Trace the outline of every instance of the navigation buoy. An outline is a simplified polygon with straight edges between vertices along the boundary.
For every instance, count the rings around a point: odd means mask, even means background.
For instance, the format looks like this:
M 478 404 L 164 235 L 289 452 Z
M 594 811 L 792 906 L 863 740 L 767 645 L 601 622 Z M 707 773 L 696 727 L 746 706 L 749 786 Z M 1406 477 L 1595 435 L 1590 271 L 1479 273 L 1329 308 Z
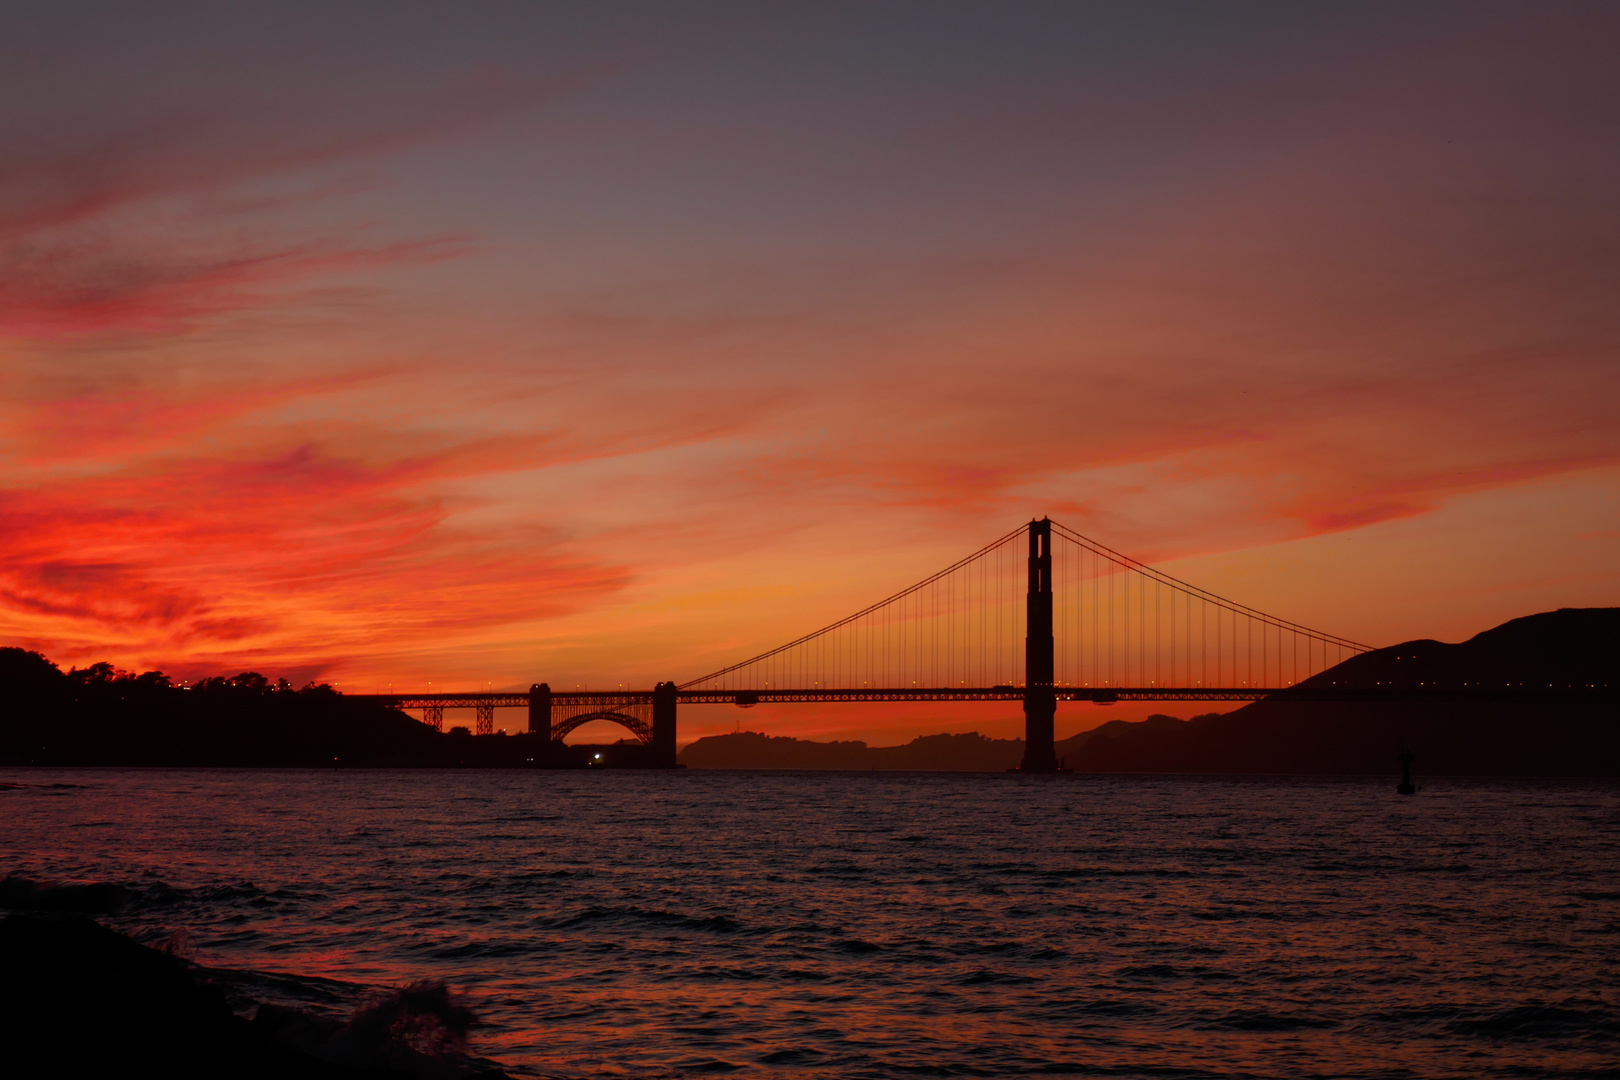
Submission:
M 1407 749 L 1398 756 L 1402 766 L 1402 778 L 1397 788 L 1398 795 L 1414 795 L 1417 789 L 1411 778 L 1411 764 L 1415 759 L 1415 755 Z

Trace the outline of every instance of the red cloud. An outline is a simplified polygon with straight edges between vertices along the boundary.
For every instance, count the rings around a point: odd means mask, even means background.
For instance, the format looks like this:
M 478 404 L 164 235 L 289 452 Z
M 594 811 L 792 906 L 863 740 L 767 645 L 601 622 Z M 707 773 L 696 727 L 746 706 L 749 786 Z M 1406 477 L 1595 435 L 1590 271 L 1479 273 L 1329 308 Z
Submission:
M 479 457 L 478 449 L 458 446 L 368 465 L 306 444 L 271 453 L 225 460 L 187 458 L 39 488 L 0 492 L 0 606 L 14 637 L 55 644 L 94 640 L 183 664 L 198 654 L 267 653 L 305 663 L 328 663 L 357 651 L 391 650 L 458 628 L 480 628 L 559 615 L 624 586 L 627 571 L 573 554 L 544 532 L 509 528 L 489 537 L 468 536 L 446 525 L 446 509 L 426 485 L 454 474 Z

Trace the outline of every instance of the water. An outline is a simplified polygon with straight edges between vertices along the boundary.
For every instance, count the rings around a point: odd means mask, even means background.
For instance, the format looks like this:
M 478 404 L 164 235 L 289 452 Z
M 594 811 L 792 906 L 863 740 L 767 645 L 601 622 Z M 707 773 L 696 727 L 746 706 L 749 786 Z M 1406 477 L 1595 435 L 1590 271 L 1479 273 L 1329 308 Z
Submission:
M 0 873 L 118 883 L 134 890 L 134 902 L 105 921 L 151 941 L 183 928 L 200 963 L 251 972 L 255 993 L 336 1008 L 364 990 L 437 976 L 464 990 L 486 1021 L 476 1048 L 521 1076 L 1012 1076 L 1024 1074 L 1206 1077 L 1611 1075 L 1620 1056 L 1620 786 L 1610 782 L 1430 782 L 1416 798 L 1395 797 L 1391 781 L 901 774 L 9 770 L 0 793 Z

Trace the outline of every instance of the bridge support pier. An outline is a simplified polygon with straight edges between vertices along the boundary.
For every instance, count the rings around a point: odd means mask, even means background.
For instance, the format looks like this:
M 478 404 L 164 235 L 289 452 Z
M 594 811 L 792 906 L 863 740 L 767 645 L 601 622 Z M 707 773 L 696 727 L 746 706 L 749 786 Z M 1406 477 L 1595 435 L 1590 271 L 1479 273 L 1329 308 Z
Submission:
M 1059 770 L 1054 743 L 1055 716 L 1053 606 L 1051 540 L 1051 521 L 1042 519 L 1029 525 L 1029 571 L 1026 613 L 1026 645 L 1024 709 L 1026 721 L 1025 749 L 1020 772 L 1055 772 Z
M 1059 764 L 1055 751 L 1055 717 L 1056 703 L 1055 692 L 1051 686 L 1026 686 L 1023 704 L 1026 722 L 1025 751 L 1018 771 L 1029 772 L 1059 772 Z
M 494 705 L 480 703 L 475 708 L 475 735 L 492 735 L 494 731 Z
M 551 740 L 552 726 L 552 714 L 551 691 L 548 683 L 533 684 L 529 692 L 527 733 L 544 735 L 547 740 Z
M 652 747 L 656 767 L 676 768 L 677 710 L 678 699 L 676 683 L 671 682 L 656 683 L 653 694 Z
M 423 707 L 423 722 L 431 727 L 436 731 L 442 733 L 444 709 L 442 705 L 431 704 Z

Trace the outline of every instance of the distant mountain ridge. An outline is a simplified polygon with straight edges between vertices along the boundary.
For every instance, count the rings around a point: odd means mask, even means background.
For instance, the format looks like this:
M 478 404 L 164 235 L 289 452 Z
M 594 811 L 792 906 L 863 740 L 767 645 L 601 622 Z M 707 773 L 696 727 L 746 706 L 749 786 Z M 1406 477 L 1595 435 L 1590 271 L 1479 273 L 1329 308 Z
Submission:
M 871 747 L 862 741 L 840 741 L 824 743 L 752 732 L 739 732 L 699 739 L 681 751 L 679 762 L 693 768 L 786 769 L 975 771 L 1000 770 L 1016 766 L 1023 756 L 1023 740 L 990 739 L 978 733 L 928 735 L 901 746 Z
M 1476 702 L 1389 703 L 1292 701 L 1282 697 L 1256 702 L 1226 714 L 1208 714 L 1188 720 L 1158 714 L 1137 722 L 1115 720 L 1056 744 L 1057 753 L 1068 769 L 1086 772 L 1389 774 L 1398 772 L 1397 756 L 1405 749 L 1417 753 L 1419 774 L 1485 775 L 1620 776 L 1620 705 L 1611 695 L 1597 701 L 1536 703 Z M 1300 684 L 1304 686 L 1510 688 L 1620 687 L 1620 608 L 1562 609 L 1514 619 L 1455 645 L 1422 639 L 1362 654 Z M 824 743 L 747 732 L 699 739 L 681 752 L 680 762 L 696 768 L 939 770 L 999 771 L 1015 767 L 1022 758 L 1023 740 L 990 739 L 976 733 L 920 737 L 903 746 L 871 747 L 857 741 Z
M 1003 771 L 1017 767 L 1023 759 L 1023 739 L 993 739 L 976 732 L 920 736 L 907 744 L 872 748 L 863 741 L 818 742 L 748 731 L 699 738 L 681 752 L 679 762 L 692 768 L 743 769 L 926 771 Z M 1155 714 L 1143 722 L 1114 721 L 1055 743 L 1060 759 L 1070 756 L 1099 733 L 1136 726 L 1185 723 L 1176 717 Z

